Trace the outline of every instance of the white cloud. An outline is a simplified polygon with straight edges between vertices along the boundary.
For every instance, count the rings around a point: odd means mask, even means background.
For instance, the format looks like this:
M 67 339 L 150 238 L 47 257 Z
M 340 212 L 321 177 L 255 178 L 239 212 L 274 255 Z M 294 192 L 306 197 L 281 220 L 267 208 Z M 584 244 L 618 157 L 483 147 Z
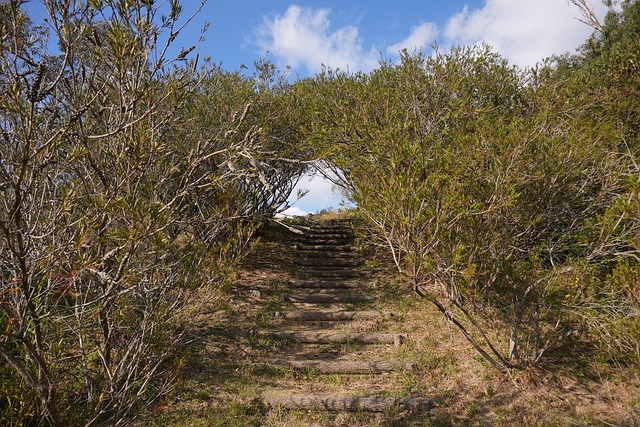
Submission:
M 470 45 L 486 42 L 512 63 L 522 66 L 532 66 L 550 55 L 573 51 L 591 35 L 592 29 L 575 18 L 581 18 L 580 11 L 567 0 L 486 0 L 480 9 L 465 8 L 451 17 L 440 32 L 436 23 L 424 22 L 412 28 L 406 38 L 389 46 L 364 48 L 358 27 L 350 25 L 332 29 L 330 18 L 331 10 L 326 8 L 317 9 L 292 5 L 281 15 L 265 17 L 263 23 L 257 30 L 257 44 L 264 54 L 267 50 L 273 55 L 280 66 L 288 65 L 314 73 L 320 70 L 323 64 L 333 69 L 339 68 L 354 71 L 370 71 L 378 66 L 379 49 L 391 57 L 397 57 L 398 51 L 406 49 L 410 52 L 420 49 L 428 50 L 430 43 L 437 40 L 444 50 L 457 45 Z M 592 0 L 597 15 L 602 21 L 608 9 L 600 0 Z
M 421 50 L 425 50 L 437 37 L 438 31 L 436 24 L 430 22 L 428 23 L 423 23 L 412 28 L 409 36 L 403 40 L 397 43 L 387 47 L 386 52 L 390 55 L 394 56 L 398 55 L 398 52 L 406 48 L 409 53 Z
M 338 207 L 344 198 L 339 191 L 336 191 L 332 183 L 319 174 L 306 174 L 300 180 L 294 189 L 289 200 L 289 204 L 295 204 L 303 210 L 310 212 L 316 212 L 323 209 L 330 208 L 334 208 Z M 296 200 L 298 190 L 308 190 L 308 194 L 299 200 Z
M 358 28 L 354 26 L 347 26 L 331 31 L 329 17 L 330 9 L 314 9 L 291 5 L 283 15 L 277 15 L 273 18 L 265 17 L 263 25 L 258 28 L 258 46 L 265 51 L 269 51 L 285 65 L 289 65 L 295 68 L 302 64 L 309 72 L 318 72 L 323 64 L 333 69 L 339 68 L 353 70 L 371 70 L 378 65 L 376 50 L 365 51 L 362 46 Z
M 287 209 L 281 213 L 276 215 L 276 217 L 282 218 L 283 217 L 304 216 L 305 216 L 309 213 L 299 208 L 294 206 Z
M 459 13 L 450 18 L 444 30 L 445 47 L 475 44 L 485 41 L 511 62 L 523 66 L 533 66 L 541 60 L 554 54 L 574 51 L 592 32 L 591 28 L 574 18 L 582 18 L 577 8 L 565 0 L 486 0 L 483 8 L 471 11 L 466 7 Z M 594 1 L 593 7 L 600 19 L 605 16 L 607 9 L 600 1 Z

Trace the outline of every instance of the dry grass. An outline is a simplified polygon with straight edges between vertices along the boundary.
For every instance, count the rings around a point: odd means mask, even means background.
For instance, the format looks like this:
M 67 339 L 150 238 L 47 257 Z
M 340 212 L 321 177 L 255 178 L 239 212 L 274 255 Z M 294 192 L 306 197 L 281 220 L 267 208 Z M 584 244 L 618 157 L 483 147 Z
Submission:
M 194 339 L 182 369 L 180 381 L 172 394 L 137 423 L 147 426 L 397 426 L 417 425 L 432 426 L 464 425 L 473 426 L 596 426 L 603 425 L 626 426 L 640 425 L 640 376 L 636 369 L 611 365 L 580 354 L 569 354 L 559 363 L 540 369 L 503 376 L 476 354 L 459 332 L 425 301 L 421 301 L 391 275 L 393 269 L 384 263 L 377 263 L 374 292 L 380 297 L 374 308 L 393 314 L 380 321 L 363 321 L 351 324 L 350 328 L 365 331 L 393 331 L 407 333 L 410 339 L 403 347 L 329 345 L 305 347 L 268 338 L 258 332 L 288 326 L 279 313 L 291 308 L 282 299 L 292 272 L 293 247 L 281 243 L 291 237 L 283 226 L 270 229 L 253 256 L 248 258 L 231 291 L 225 298 L 214 298 L 195 320 Z M 430 413 L 337 414 L 264 408 L 258 399 L 264 392 L 289 390 L 301 393 L 356 394 L 380 393 L 397 396 L 426 396 L 436 398 L 437 405 Z M 415 362 L 415 369 L 381 375 L 321 375 L 315 372 L 296 372 L 286 368 L 273 368 L 268 363 L 277 355 L 302 356 L 310 352 L 341 352 L 344 358 L 361 360 L 381 358 Z M 308 324 L 308 328 L 318 328 L 319 324 Z

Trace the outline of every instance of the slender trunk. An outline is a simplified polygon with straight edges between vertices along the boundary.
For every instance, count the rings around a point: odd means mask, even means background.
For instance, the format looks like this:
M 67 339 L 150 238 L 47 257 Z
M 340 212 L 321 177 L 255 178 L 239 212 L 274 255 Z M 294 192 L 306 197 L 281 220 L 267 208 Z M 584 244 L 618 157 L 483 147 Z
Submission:
M 519 340 L 518 336 L 523 313 L 523 306 L 522 301 L 518 301 L 514 310 L 514 316 L 511 327 L 509 342 L 509 359 L 520 359 L 518 346 Z
M 56 400 L 56 392 L 54 386 L 51 384 L 47 385 L 46 398 L 45 400 L 44 395 L 42 399 L 44 401 L 42 402 L 46 409 L 47 417 L 52 425 L 56 427 L 64 427 L 68 425 L 63 419 L 59 411 Z
M 463 333 L 464 336 L 481 355 L 498 370 L 503 373 L 509 373 L 509 368 L 502 363 L 501 363 L 493 357 L 476 341 L 466 329 L 440 301 L 426 293 L 417 286 L 415 286 L 414 291 L 420 296 L 425 298 L 435 305 L 440 312 Z
M 111 355 L 112 343 L 111 330 L 110 330 L 108 314 L 105 313 L 108 308 L 105 308 L 99 311 L 100 326 L 101 325 L 104 342 L 103 352 L 105 368 L 107 370 L 109 370 L 111 366 Z

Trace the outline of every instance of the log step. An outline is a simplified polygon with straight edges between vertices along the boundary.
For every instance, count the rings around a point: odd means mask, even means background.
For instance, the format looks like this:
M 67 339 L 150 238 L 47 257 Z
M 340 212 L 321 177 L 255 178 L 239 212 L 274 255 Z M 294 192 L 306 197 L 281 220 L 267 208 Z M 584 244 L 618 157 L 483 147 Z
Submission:
M 357 283 L 340 280 L 302 280 L 291 282 L 291 286 L 295 288 L 318 289 L 330 289 L 335 290 L 340 289 L 344 290 L 353 289 L 360 287 L 361 285 Z
M 362 262 L 355 260 L 351 258 L 343 259 L 335 258 L 331 259 L 323 258 L 302 258 L 294 260 L 294 264 L 299 266 L 322 267 L 326 266 L 345 267 L 357 267 L 362 265 Z
M 361 295 L 317 295 L 319 294 L 311 295 L 300 295 L 286 294 L 285 299 L 287 302 L 296 303 L 321 304 L 326 303 L 326 304 L 341 303 L 353 303 L 371 301 L 373 298 L 369 296 Z
M 304 275 L 312 277 L 321 278 L 355 278 L 363 276 L 360 271 L 349 269 L 345 269 L 343 270 L 334 268 L 330 270 L 324 270 L 312 269 L 314 270 L 306 269 L 301 271 Z
M 352 252 L 358 249 L 354 246 L 338 245 L 316 245 L 300 244 L 296 244 L 296 249 L 303 251 L 313 251 L 320 250 L 325 251 L 334 250 L 342 252 Z
M 265 395 L 263 398 L 263 402 L 271 407 L 276 407 L 280 406 L 292 409 L 315 410 L 324 411 L 347 412 L 367 411 L 370 412 L 384 412 L 391 408 L 396 408 L 402 411 L 420 412 L 427 411 L 433 407 L 435 403 L 434 399 L 419 397 L 406 397 L 402 398 L 381 396 L 317 396 L 309 395 L 287 396 Z
M 296 311 L 294 312 L 289 312 L 284 314 L 284 318 L 291 320 L 325 321 L 339 321 L 362 320 L 369 320 L 379 318 L 381 317 L 381 313 L 377 311 Z
M 353 232 L 352 223 L 345 223 L 341 224 L 314 224 L 309 227 L 307 227 L 309 232 L 334 232 L 337 230 L 343 232 Z
M 298 234 L 297 238 L 313 237 L 311 238 L 324 238 L 322 237 L 331 238 L 348 238 L 355 239 L 355 234 L 353 231 L 346 229 L 340 229 L 336 228 L 336 229 L 308 230 L 305 234 L 299 235 Z
M 306 331 L 275 331 L 267 334 L 270 336 L 300 343 L 309 344 L 349 343 L 374 344 L 394 344 L 396 347 L 402 345 L 406 339 L 406 335 L 391 333 L 350 333 L 328 332 Z
M 353 229 L 352 224 L 334 224 L 330 225 L 313 225 L 308 228 L 308 232 L 317 233 L 329 232 L 333 233 L 338 232 L 349 233 L 353 233 Z
M 339 246 L 353 243 L 353 238 L 332 239 L 318 238 L 312 239 L 314 238 L 305 238 L 298 241 L 303 245 L 331 246 Z
M 339 361 L 316 360 L 312 359 L 310 360 L 301 360 L 279 361 L 274 362 L 273 365 L 289 367 L 298 370 L 312 370 L 324 374 L 378 374 L 390 372 L 404 368 L 409 369 L 413 369 L 413 365 L 409 363 L 403 365 L 397 362 L 381 361 L 347 361 L 343 360 Z
M 338 249 L 333 250 L 329 251 L 325 249 L 309 250 L 298 252 L 298 259 L 354 259 L 354 254 L 350 251 L 345 252 Z
M 355 234 L 348 232 L 343 232 L 332 230 L 320 233 L 307 233 L 298 236 L 298 240 L 315 239 L 313 240 L 322 239 L 351 239 L 351 240 L 355 239 Z

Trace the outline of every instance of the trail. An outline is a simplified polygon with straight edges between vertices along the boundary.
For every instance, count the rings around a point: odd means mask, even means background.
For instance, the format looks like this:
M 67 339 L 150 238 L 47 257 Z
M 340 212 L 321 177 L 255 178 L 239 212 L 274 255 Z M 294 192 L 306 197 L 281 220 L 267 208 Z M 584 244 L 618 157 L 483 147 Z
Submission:
M 262 395 L 263 402 L 270 408 L 281 407 L 306 410 L 386 412 L 392 410 L 426 411 L 433 405 L 433 399 L 421 396 L 391 396 L 378 380 L 368 381 L 372 377 L 384 375 L 386 383 L 392 381 L 389 377 L 397 372 L 414 369 L 412 363 L 395 360 L 393 350 L 405 344 L 408 336 L 393 329 L 395 321 L 393 314 L 370 309 L 376 293 L 372 288 L 373 280 L 362 268 L 365 256 L 355 247 L 353 225 L 348 219 L 323 223 L 310 222 L 297 228 L 302 232 L 291 243 L 295 248 L 293 262 L 297 267 L 283 297 L 287 309 L 279 314 L 283 319 L 276 330 L 260 330 L 260 334 L 287 342 L 280 353 L 273 355 L 272 365 L 300 371 L 312 371 L 318 375 L 357 375 L 362 383 L 355 391 L 348 381 L 342 390 L 311 390 L 303 383 L 270 390 Z

